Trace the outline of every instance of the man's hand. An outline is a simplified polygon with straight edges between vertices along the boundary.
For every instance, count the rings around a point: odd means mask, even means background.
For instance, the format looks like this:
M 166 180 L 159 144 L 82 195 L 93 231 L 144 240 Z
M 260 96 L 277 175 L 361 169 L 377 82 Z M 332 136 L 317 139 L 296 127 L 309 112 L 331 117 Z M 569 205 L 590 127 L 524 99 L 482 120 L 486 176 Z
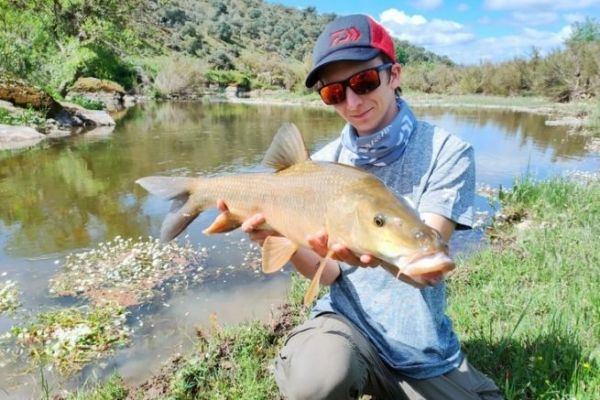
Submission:
M 334 254 L 333 258 L 337 260 L 356 267 L 376 267 L 380 265 L 385 265 L 389 267 L 385 269 L 393 270 L 398 268 L 397 267 L 373 256 L 368 254 L 356 255 L 350 249 L 343 245 L 335 243 L 330 247 L 334 250 Z M 443 278 L 443 273 L 431 273 L 413 277 L 401 273 L 397 278 L 415 287 L 420 288 L 428 286 L 433 286 L 439 283 Z M 310 235 L 307 239 L 313 250 L 322 257 L 326 256 L 328 249 L 328 234 L 323 231 L 314 235 Z
M 259 213 L 253 215 L 244 221 L 241 226 L 242 231 L 246 232 L 248 235 L 250 240 L 256 243 L 262 247 L 265 239 L 269 236 L 281 236 L 279 233 L 273 230 L 263 230 L 258 228 L 265 223 L 265 216 Z M 221 199 L 217 201 L 217 207 L 220 212 L 224 212 L 228 211 L 227 204 Z

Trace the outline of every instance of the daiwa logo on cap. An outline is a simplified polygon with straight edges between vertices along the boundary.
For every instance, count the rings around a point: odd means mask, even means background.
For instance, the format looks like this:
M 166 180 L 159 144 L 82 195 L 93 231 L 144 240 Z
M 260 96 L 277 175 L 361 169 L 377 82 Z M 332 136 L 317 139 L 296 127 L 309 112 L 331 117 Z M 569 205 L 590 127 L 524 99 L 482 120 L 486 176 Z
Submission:
M 360 30 L 355 27 L 349 27 L 351 28 L 346 28 L 338 30 L 330 34 L 331 39 L 330 46 L 333 47 L 344 44 L 350 42 L 358 41 L 361 36 Z

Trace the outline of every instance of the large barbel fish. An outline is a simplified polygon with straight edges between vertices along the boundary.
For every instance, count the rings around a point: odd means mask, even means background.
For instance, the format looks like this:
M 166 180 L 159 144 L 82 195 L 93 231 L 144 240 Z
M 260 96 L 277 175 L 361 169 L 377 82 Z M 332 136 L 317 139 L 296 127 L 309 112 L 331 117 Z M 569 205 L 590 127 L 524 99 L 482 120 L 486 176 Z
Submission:
M 267 273 L 275 272 L 285 265 L 300 246 L 309 247 L 307 236 L 323 230 L 327 232 L 330 244 L 337 243 L 344 245 L 357 254 L 370 254 L 382 260 L 381 266 L 397 277 L 402 273 L 416 279 L 425 274 L 451 271 L 455 263 L 447 256 L 447 246 L 436 230 L 424 224 L 415 210 L 402 198 L 397 197 L 376 177 L 355 167 L 329 162 L 315 162 L 310 160 L 301 134 L 293 124 L 287 122 L 279 129 L 263 160 L 263 165 L 274 168 L 275 173 L 256 173 L 206 178 L 170 177 L 150 176 L 135 181 L 152 194 L 172 200 L 172 206 L 162 225 L 160 238 L 166 242 L 176 237 L 205 209 L 215 207 L 218 199 L 224 200 L 228 207 L 228 211 L 220 213 L 212 224 L 204 230 L 205 234 L 224 233 L 238 228 L 246 218 L 256 213 L 263 213 L 266 222 L 262 229 L 273 229 L 283 236 L 268 236 L 262 247 L 262 270 Z M 319 281 L 326 262 L 334 253 L 330 250 L 321 263 L 305 296 L 305 304 L 311 303 L 318 294 Z

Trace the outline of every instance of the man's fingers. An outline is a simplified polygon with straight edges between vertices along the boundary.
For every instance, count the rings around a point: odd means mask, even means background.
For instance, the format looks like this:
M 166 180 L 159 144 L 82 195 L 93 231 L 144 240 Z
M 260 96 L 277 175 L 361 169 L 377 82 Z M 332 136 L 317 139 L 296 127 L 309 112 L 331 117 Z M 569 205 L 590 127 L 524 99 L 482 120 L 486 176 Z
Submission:
M 314 235 L 307 236 L 307 241 L 313 250 L 322 257 L 325 257 L 328 251 L 328 236 L 326 232 L 322 231 Z
M 241 226 L 242 230 L 247 233 L 257 229 L 257 228 L 265 222 L 265 217 L 261 214 L 255 214 L 245 220 Z
M 217 202 L 217 207 L 220 212 L 224 212 L 228 211 L 228 208 L 224 200 L 220 199 L 218 199 Z

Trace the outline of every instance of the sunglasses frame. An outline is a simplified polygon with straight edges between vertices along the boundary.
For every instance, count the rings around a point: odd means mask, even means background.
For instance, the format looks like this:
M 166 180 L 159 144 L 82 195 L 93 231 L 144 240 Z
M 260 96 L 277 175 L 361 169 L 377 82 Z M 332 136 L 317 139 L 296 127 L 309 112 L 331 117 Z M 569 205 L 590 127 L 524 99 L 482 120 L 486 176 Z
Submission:
M 323 102 L 328 105 L 335 105 L 341 103 L 346 100 L 346 90 L 349 86 L 352 91 L 358 95 L 362 95 L 367 94 L 377 89 L 381 84 L 381 79 L 380 72 L 391 68 L 395 64 L 391 63 L 384 63 L 377 66 L 364 69 L 353 74 L 349 77 L 343 80 L 333 82 L 323 85 L 321 81 L 316 89 L 320 96 Z M 377 73 L 378 78 L 378 82 L 377 86 L 369 90 L 359 93 L 352 87 L 350 81 L 357 76 L 374 69 Z M 324 98 L 321 92 L 325 87 L 340 84 L 342 85 L 342 99 L 336 102 L 327 102 Z

